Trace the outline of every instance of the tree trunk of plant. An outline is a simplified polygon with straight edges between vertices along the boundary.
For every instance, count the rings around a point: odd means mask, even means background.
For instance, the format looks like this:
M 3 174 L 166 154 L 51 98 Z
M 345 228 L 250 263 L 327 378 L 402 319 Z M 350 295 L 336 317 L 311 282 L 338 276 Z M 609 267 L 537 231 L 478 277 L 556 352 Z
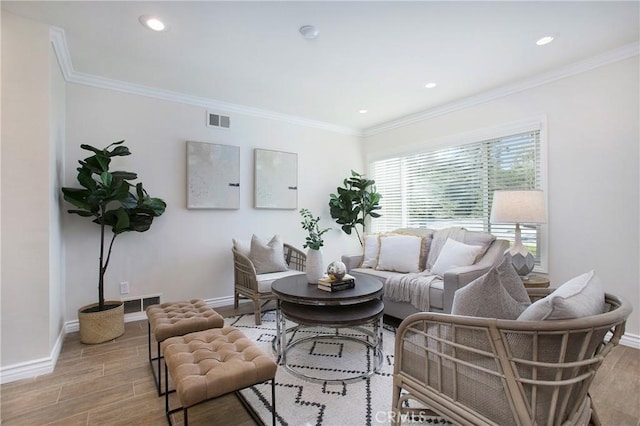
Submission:
M 100 224 L 101 226 L 100 254 L 99 261 L 99 283 L 98 288 L 99 302 L 99 309 L 100 311 L 104 310 L 104 277 L 105 271 L 103 266 L 104 248 L 104 236 L 105 228 L 104 219 L 102 219 Z M 104 217 L 104 210 L 102 208 L 101 217 Z

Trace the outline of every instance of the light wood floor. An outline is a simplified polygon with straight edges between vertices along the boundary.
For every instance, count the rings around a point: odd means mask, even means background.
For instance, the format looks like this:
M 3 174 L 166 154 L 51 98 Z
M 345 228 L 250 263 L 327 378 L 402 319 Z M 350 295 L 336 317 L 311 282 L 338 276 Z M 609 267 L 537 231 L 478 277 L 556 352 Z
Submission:
M 43 425 L 77 426 L 84 425 L 165 425 L 164 399 L 157 396 L 147 359 L 147 331 L 146 320 L 126 324 L 125 334 L 114 341 L 96 345 L 84 345 L 79 342 L 77 333 L 71 333 L 66 338 L 54 373 L 6 384 L 0 386 L 1 409 L 0 413 L 2 425 L 38 426 Z M 640 350 L 618 345 L 612 352 L 601 367 L 592 386 L 592 394 L 602 424 L 606 426 L 640 426 Z M 190 411 L 189 421 L 191 425 L 229 425 L 252 426 L 256 424 L 233 394 L 201 405 Z M 250 312 L 250 307 L 245 304 L 237 311 L 232 308 L 215 308 L 224 316 Z M 176 423 L 181 425 L 181 416 L 176 416 Z

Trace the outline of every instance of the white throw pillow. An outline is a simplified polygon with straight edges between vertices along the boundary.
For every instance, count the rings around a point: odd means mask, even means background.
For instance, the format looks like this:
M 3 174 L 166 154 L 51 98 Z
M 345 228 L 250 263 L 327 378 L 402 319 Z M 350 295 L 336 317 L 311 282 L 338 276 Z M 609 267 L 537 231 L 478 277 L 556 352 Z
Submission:
M 436 260 L 431 270 L 432 273 L 442 277 L 446 271 L 450 270 L 457 267 L 473 265 L 477 257 L 482 251 L 484 247 L 465 244 L 452 239 L 448 238 Z
M 364 242 L 363 259 L 360 267 L 365 268 L 375 268 L 378 262 L 379 248 L 379 235 L 375 234 L 373 235 L 366 235 L 364 238 Z
M 568 281 L 544 298 L 537 301 L 528 307 L 518 318 L 518 320 L 527 321 L 554 320 L 580 318 L 600 314 L 604 311 L 605 305 L 605 295 L 603 286 L 599 278 L 595 276 L 593 270 Z
M 283 243 L 278 235 L 275 235 L 268 243 L 254 235 L 253 234 L 251 241 L 250 259 L 253 264 L 257 274 L 286 271 L 288 266 L 284 259 L 284 250 Z
M 395 235 L 380 235 L 379 240 L 379 254 L 376 269 L 381 270 L 393 271 L 405 273 L 420 272 L 420 261 L 422 242 L 422 238 L 417 236 L 405 235 Z

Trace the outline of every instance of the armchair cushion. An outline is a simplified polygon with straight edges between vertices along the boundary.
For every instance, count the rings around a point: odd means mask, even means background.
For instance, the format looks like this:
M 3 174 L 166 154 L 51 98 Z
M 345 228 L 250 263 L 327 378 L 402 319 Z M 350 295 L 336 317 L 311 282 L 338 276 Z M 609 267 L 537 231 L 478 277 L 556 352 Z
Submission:
M 492 268 L 485 274 L 455 292 L 452 307 L 452 314 L 457 315 L 514 320 L 525 310 L 530 301 L 523 283 L 511 265 L 510 258 L 505 258 L 501 264 Z M 511 275 L 509 268 L 513 270 L 515 281 Z
M 518 318 L 518 320 L 529 321 L 571 319 L 595 315 L 603 311 L 605 303 L 605 294 L 603 286 L 599 278 L 595 276 L 593 270 L 572 279 L 563 284 L 549 295 L 537 301 L 527 308 Z
M 256 278 L 258 286 L 258 293 L 267 293 L 271 292 L 271 285 L 275 280 L 289 276 L 296 275 L 304 274 L 305 273 L 297 270 L 288 269 L 290 270 L 268 273 L 256 275 Z
M 251 240 L 251 246 L 249 258 L 253 264 L 257 274 L 286 271 L 288 266 L 284 258 L 284 250 L 283 243 L 279 235 L 275 235 L 268 243 L 260 239 L 254 234 Z
M 233 248 L 241 254 L 247 257 L 247 259 L 250 255 L 251 248 L 251 244 L 250 241 L 246 240 L 241 240 L 233 238 L 232 240 L 233 246 Z

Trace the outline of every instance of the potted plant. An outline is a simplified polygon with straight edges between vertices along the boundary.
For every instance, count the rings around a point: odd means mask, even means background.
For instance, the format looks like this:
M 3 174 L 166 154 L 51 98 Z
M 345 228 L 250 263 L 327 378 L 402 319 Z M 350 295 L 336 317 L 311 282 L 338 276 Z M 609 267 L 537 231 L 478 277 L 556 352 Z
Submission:
M 154 218 L 164 214 L 166 204 L 162 199 L 150 197 L 140 182 L 134 185 L 129 182 L 138 178 L 136 173 L 121 171 L 110 171 L 111 158 L 119 156 L 126 156 L 132 154 L 122 140 L 109 145 L 103 150 L 82 143 L 81 148 L 93 152 L 91 156 L 79 161 L 77 180 L 81 188 L 62 187 L 63 198 L 77 208 L 67 212 L 89 218 L 100 227 L 100 241 L 98 273 L 98 302 L 78 309 L 81 342 L 90 344 L 103 342 L 114 339 L 124 333 L 124 311 L 122 301 L 104 301 L 104 288 L 105 276 L 111 255 L 115 238 L 122 233 L 132 231 L 143 232 L 149 230 Z M 107 246 L 106 232 L 108 228 L 113 232 Z
M 343 183 L 344 187 L 337 187 L 337 194 L 330 194 L 330 199 L 329 204 L 331 217 L 339 224 L 344 232 L 350 235 L 354 229 L 362 246 L 363 241 L 356 226 L 361 224 L 363 237 L 366 229 L 366 221 L 367 217 L 377 218 L 382 216 L 375 211 L 380 209 L 379 201 L 383 197 L 376 190 L 374 180 L 367 179 L 362 175 L 352 170 L 351 177 L 344 179 Z
M 302 248 L 308 248 L 306 263 L 306 273 L 308 282 L 312 284 L 317 284 L 318 280 L 322 277 L 324 272 L 321 248 L 324 244 L 322 236 L 331 228 L 320 229 L 319 225 L 320 217 L 314 217 L 312 213 L 307 209 L 302 208 L 300 211 L 302 218 L 301 226 L 309 233 Z

